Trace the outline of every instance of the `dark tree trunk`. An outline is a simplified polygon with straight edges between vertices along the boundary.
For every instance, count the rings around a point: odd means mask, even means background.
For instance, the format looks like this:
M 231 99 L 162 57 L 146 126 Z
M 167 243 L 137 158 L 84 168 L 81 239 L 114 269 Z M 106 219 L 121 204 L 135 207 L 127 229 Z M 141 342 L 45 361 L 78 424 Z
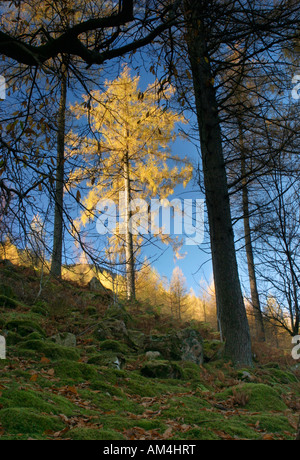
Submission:
M 62 259 L 63 237 L 63 229 L 64 221 L 63 217 L 64 201 L 64 188 L 65 170 L 64 166 L 65 158 L 65 131 L 67 88 L 67 65 L 63 57 L 63 63 L 61 73 L 61 91 L 58 118 L 57 145 L 57 162 L 56 177 L 55 200 L 54 232 L 53 239 L 53 246 L 51 270 L 51 274 L 56 277 L 60 278 L 62 271 Z
M 244 146 L 241 122 L 238 119 L 239 127 L 241 162 L 241 171 L 243 187 L 242 194 L 242 198 L 243 218 L 244 224 L 245 246 L 247 258 L 248 271 L 251 295 L 251 300 L 254 314 L 256 331 L 256 340 L 259 342 L 265 342 L 265 333 L 264 324 L 257 284 L 256 272 L 255 267 L 251 233 L 250 218 L 249 195 L 247 179 L 247 175 L 246 158 Z
M 125 195 L 125 243 L 126 265 L 127 296 L 128 300 L 135 300 L 135 261 L 134 254 L 133 239 L 132 232 L 130 227 L 131 211 L 130 207 L 131 197 L 130 167 L 128 153 L 126 152 L 124 163 L 124 173 Z
M 190 61 L 192 69 L 196 106 L 200 135 L 207 208 L 209 221 L 211 245 L 217 305 L 218 315 L 225 343 L 225 355 L 238 365 L 252 365 L 251 340 L 249 326 L 239 279 L 234 240 L 227 180 L 217 102 L 212 76 L 201 15 L 201 5 L 189 0 L 186 0 L 187 40 Z

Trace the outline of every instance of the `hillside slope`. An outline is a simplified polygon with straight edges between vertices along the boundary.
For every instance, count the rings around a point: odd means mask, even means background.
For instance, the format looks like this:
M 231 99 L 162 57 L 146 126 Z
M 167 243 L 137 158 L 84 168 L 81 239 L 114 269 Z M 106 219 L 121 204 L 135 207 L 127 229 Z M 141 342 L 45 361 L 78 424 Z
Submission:
M 45 280 L 42 293 L 36 301 L 40 286 L 39 274 L 27 268 L 7 265 L 0 266 L 0 334 L 7 339 L 7 360 L 0 360 L 0 440 L 16 439 L 125 440 L 150 440 L 295 439 L 300 405 L 300 372 L 292 369 L 293 362 L 274 352 L 272 356 L 268 347 L 261 347 L 257 352 L 257 363 L 253 369 L 236 369 L 219 358 L 220 343 L 205 324 L 177 324 L 169 318 L 163 318 L 147 305 L 128 305 L 124 308 L 109 308 L 109 297 L 74 283 Z M 186 331 L 192 331 L 193 341 L 200 333 L 203 337 L 202 349 L 197 351 L 201 364 L 180 358 L 180 341 Z

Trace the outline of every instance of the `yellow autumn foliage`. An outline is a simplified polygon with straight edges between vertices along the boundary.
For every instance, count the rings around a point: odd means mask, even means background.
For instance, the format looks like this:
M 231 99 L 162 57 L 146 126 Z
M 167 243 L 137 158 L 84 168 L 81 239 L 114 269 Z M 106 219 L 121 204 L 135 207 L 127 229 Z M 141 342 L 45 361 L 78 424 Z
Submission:
M 185 122 L 184 117 L 158 102 L 157 83 L 151 84 L 143 93 L 139 88 L 140 77 L 131 77 L 129 68 L 125 67 L 119 78 L 113 81 L 107 81 L 105 92 L 93 91 L 91 96 L 85 96 L 83 103 L 74 105 L 71 110 L 78 120 L 87 118 L 92 132 L 92 136 L 81 138 L 72 133 L 70 154 L 77 155 L 82 166 L 73 172 L 68 181 L 74 187 L 84 182 L 89 188 L 87 196 L 81 201 L 85 209 L 77 221 L 83 226 L 95 218 L 96 207 L 100 200 L 111 200 L 118 206 L 120 192 L 124 192 L 125 158 L 129 159 L 129 168 L 131 200 L 137 199 L 166 199 L 172 195 L 176 186 L 181 185 L 186 186 L 192 177 L 193 169 L 187 158 L 181 158 L 171 153 L 171 145 L 177 138 L 177 126 Z M 109 242 L 109 251 L 121 253 L 124 248 L 124 241 L 117 227 Z M 163 94 L 166 103 L 175 92 L 170 86 Z M 162 234 L 158 228 L 157 235 L 167 243 L 171 243 L 171 239 Z M 138 236 L 134 237 L 136 248 L 140 243 Z M 174 240 L 177 251 L 179 242 Z

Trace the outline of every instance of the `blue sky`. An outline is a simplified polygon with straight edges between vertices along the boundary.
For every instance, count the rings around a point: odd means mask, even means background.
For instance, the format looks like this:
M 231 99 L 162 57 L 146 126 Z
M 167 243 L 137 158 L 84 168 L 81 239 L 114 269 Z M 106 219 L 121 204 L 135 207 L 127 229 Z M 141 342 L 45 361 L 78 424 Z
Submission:
M 199 294 L 201 281 L 206 281 L 209 285 L 212 280 L 212 273 L 211 256 L 209 252 L 209 236 L 207 228 L 207 216 L 205 226 L 204 243 L 199 246 L 189 246 L 184 244 L 180 252 L 184 257 L 180 259 L 176 259 L 171 247 L 162 246 L 162 251 L 160 256 L 156 247 L 150 247 L 145 250 L 145 254 L 153 257 L 157 255 L 158 259 L 153 262 L 153 266 L 155 267 L 162 277 L 171 278 L 173 270 L 177 265 L 182 271 L 187 281 L 188 288 L 193 288 L 196 294 Z M 200 160 L 197 148 L 190 142 L 186 140 L 178 139 L 172 147 L 172 153 L 182 157 L 188 156 L 196 165 Z M 196 185 L 191 181 L 186 188 L 180 187 L 176 187 L 174 196 L 170 197 L 170 201 L 175 198 L 186 199 L 199 200 L 204 200 L 204 196 Z

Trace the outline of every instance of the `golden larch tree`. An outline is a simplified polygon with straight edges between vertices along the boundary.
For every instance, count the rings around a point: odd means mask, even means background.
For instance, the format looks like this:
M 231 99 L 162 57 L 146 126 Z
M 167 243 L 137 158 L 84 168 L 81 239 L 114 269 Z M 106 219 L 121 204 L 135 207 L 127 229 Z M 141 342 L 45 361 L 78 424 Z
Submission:
M 100 200 L 119 204 L 121 192 L 123 201 L 122 225 L 117 223 L 108 244 L 119 259 L 121 253 L 126 268 L 127 294 L 128 299 L 135 299 L 135 259 L 143 238 L 143 234 L 148 234 L 148 217 L 137 225 L 132 225 L 133 219 L 132 204 L 135 200 L 157 198 L 164 200 L 172 195 L 176 186 L 181 184 L 185 187 L 192 177 L 193 168 L 188 160 L 172 154 L 171 147 L 177 136 L 177 124 L 186 122 L 183 116 L 167 108 L 166 104 L 159 103 L 158 98 L 167 102 L 175 91 L 170 87 L 158 95 L 158 83 L 150 84 L 143 93 L 139 88 L 140 77 L 131 77 L 129 68 L 125 67 L 119 78 L 113 81 L 107 81 L 105 92 L 95 91 L 81 103 L 74 106 L 73 111 L 78 119 L 87 116 L 93 135 L 82 139 L 73 138 L 84 164 L 75 172 L 70 180 L 73 184 L 85 180 L 90 190 L 82 203 L 85 209 L 80 218 L 80 224 L 84 225 L 96 217 L 95 211 Z M 166 243 L 170 242 L 170 238 L 157 228 L 155 233 Z M 135 207 L 139 207 L 138 200 Z

